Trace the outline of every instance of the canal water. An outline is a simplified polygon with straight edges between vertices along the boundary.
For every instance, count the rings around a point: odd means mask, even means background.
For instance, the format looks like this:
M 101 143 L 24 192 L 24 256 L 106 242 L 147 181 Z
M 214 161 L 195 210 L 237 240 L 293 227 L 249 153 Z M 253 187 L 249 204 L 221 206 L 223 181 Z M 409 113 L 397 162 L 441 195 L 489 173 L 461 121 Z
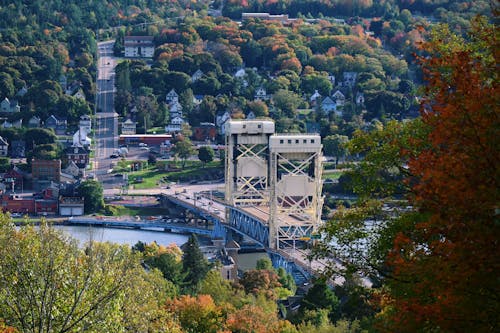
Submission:
M 139 241 L 150 243 L 155 241 L 160 245 L 168 245 L 174 243 L 180 246 L 186 242 L 189 236 L 183 234 L 167 233 L 163 231 L 130 229 L 110 228 L 102 228 L 82 226 L 76 226 L 54 225 L 54 228 L 65 232 L 83 244 L 92 239 L 96 241 L 117 243 L 132 246 Z M 238 255 L 237 261 L 240 269 L 244 271 L 255 268 L 257 260 L 261 258 L 268 257 L 266 253 L 260 252 L 258 253 L 243 253 Z

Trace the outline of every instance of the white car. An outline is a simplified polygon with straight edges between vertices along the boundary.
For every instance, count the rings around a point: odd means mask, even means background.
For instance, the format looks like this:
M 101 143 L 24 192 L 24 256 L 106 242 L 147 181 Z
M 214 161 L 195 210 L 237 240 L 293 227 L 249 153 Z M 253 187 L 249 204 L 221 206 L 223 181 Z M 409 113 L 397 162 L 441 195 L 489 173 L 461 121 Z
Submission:
M 146 147 L 149 146 L 145 143 L 141 143 L 143 142 L 139 143 L 139 147 Z

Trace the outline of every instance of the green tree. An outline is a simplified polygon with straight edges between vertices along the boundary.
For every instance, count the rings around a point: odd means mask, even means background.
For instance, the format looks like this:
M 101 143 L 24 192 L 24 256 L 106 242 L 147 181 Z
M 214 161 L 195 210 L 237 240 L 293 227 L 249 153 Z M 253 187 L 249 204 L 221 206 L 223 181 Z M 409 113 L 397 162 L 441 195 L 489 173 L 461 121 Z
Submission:
M 167 252 L 158 255 L 145 258 L 145 263 L 160 270 L 162 273 L 164 278 L 172 282 L 177 286 L 181 286 L 183 281 L 185 277 L 182 272 L 183 266 L 181 262 L 178 259 L 175 254 Z
M 349 140 L 347 136 L 335 134 L 336 135 L 327 136 L 323 141 L 324 153 L 328 156 L 335 156 L 336 160 L 335 161 L 335 166 L 337 167 L 339 159 L 347 154 L 348 150 L 347 148 L 347 144 Z
M 333 323 L 336 318 L 338 309 L 340 302 L 333 292 L 328 286 L 324 278 L 319 278 L 321 279 L 317 279 L 304 297 L 301 302 L 300 312 L 304 314 L 306 310 L 313 310 L 324 309 L 328 311 L 328 316 Z
M 132 314 L 132 311 L 125 310 L 124 307 L 143 306 L 136 302 L 137 298 L 124 298 L 127 293 L 135 294 L 130 288 L 129 281 L 135 280 L 143 270 L 137 257 L 132 254 L 127 246 L 91 242 L 83 248 L 79 247 L 78 243 L 59 231 L 43 223 L 37 228 L 26 226 L 17 229 L 7 217 L 3 215 L 0 218 L 0 318 L 4 318 L 7 324 L 12 326 L 23 332 L 67 332 L 84 331 L 88 332 L 121 331 L 130 321 L 123 313 Z M 165 290 L 159 283 L 154 287 L 145 287 L 141 289 L 153 292 L 152 297 L 159 297 L 155 290 Z M 152 317 L 144 312 L 142 320 Z
M 0 157 L 0 172 L 5 172 L 9 170 L 11 166 L 10 161 L 10 159 L 5 157 Z
M 209 265 L 208 261 L 204 258 L 203 254 L 200 250 L 198 240 L 195 234 L 192 234 L 189 238 L 187 243 L 184 245 L 183 250 L 184 252 L 182 257 L 183 273 L 186 274 L 184 282 L 185 281 L 186 285 L 193 289 L 193 290 L 197 290 L 201 281 L 203 280 L 209 270 Z
M 203 163 L 203 166 L 205 166 L 207 162 L 208 163 L 212 162 L 215 156 L 214 150 L 209 146 L 203 146 L 199 148 L 198 152 L 198 156 L 199 160 Z
M 177 142 L 174 146 L 173 150 L 176 155 L 182 160 L 182 166 L 184 169 L 186 161 L 192 154 L 193 152 L 193 146 L 191 142 L 188 138 L 183 138 L 183 140 Z
M 103 188 L 101 183 L 97 181 L 93 180 L 86 180 L 82 182 L 78 188 L 78 194 L 84 198 L 84 210 L 86 214 L 98 212 L 100 210 L 104 207 Z

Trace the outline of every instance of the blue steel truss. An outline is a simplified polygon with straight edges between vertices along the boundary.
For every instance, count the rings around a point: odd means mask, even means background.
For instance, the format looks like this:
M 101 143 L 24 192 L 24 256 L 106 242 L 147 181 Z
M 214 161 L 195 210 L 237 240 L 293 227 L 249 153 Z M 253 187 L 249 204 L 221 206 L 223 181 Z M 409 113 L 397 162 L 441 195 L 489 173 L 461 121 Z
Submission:
M 251 238 L 263 246 L 267 248 L 269 243 L 269 230 L 268 226 L 263 224 L 260 220 L 234 207 L 228 207 L 229 211 L 229 225 L 237 231 Z

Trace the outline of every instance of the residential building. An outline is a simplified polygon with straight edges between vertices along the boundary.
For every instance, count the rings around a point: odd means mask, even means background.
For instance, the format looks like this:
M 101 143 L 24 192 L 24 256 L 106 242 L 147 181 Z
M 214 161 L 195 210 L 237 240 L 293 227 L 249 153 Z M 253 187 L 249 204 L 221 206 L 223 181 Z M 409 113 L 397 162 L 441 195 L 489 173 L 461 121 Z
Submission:
M 121 134 L 128 135 L 132 135 L 136 134 L 136 122 L 132 121 L 129 117 L 127 120 L 122 123 L 121 132 Z
M 22 119 L 19 119 L 11 122 L 6 120 L 2 123 L 1 127 L 4 128 L 21 128 L 22 126 Z
M 17 91 L 16 96 L 23 97 L 28 91 L 27 87 L 25 86 L 22 87 L 22 88 Z
M 36 128 L 40 127 L 41 121 L 40 117 L 34 116 L 30 118 L 28 122 L 28 127 L 31 128 Z
M 3 178 L 3 182 L 6 186 L 6 188 L 10 188 L 13 191 L 20 191 L 22 192 L 24 188 L 24 179 L 23 175 L 17 167 L 14 167 L 4 173 Z
M 336 102 L 334 102 L 328 95 L 326 98 L 325 97 L 321 103 L 321 107 L 322 111 L 328 114 L 331 112 L 336 110 L 337 106 Z
M 319 94 L 318 90 L 314 90 L 316 91 L 311 95 L 310 100 L 311 104 L 315 105 L 317 100 L 321 98 L 322 97 L 321 94 Z
M 268 100 L 269 98 L 269 97 L 265 88 L 261 87 L 259 87 L 256 91 L 254 97 L 255 100 Z
M 79 128 L 82 129 L 86 130 L 87 134 L 91 132 L 92 125 L 91 124 L 91 117 L 88 115 L 83 115 L 80 117 L 79 124 Z
M 197 71 L 195 71 L 191 77 L 191 82 L 195 82 L 201 78 L 204 74 L 199 68 Z
M 203 122 L 198 126 L 193 127 L 193 136 L 194 140 L 199 141 L 215 140 L 215 138 L 217 134 L 217 130 L 215 124 L 211 123 Z
M 167 94 L 165 99 L 166 103 L 170 105 L 172 103 L 177 102 L 178 104 L 179 99 L 179 95 L 176 93 L 174 89 L 173 89 L 168 93 Z
M 344 72 L 343 75 L 344 83 L 343 81 L 343 86 L 347 87 L 352 88 L 355 86 L 357 77 L 357 72 Z
M 60 119 L 53 115 L 51 115 L 46 119 L 44 123 L 44 127 L 47 128 L 52 129 L 56 135 L 62 135 L 66 134 L 67 124 L 67 120 L 65 119 Z
M 357 105 L 360 105 L 364 104 L 365 100 L 364 98 L 364 94 L 363 93 L 358 91 L 356 94 L 356 96 L 355 100 Z
M 73 146 L 80 146 L 88 148 L 91 144 L 91 140 L 88 136 L 88 133 L 83 129 L 78 129 L 73 136 Z
M 153 58 L 154 54 L 155 47 L 153 41 L 154 40 L 153 36 L 125 36 L 124 39 L 125 57 L 129 57 L 136 58 L 134 57 L 147 58 Z
M 345 103 L 345 96 L 341 91 L 337 90 L 332 96 L 332 98 L 335 102 L 337 107 L 343 106 Z
M 78 167 L 78 168 L 83 169 L 89 164 L 89 151 L 83 147 L 81 146 L 73 146 L 65 149 L 64 153 L 68 161 L 71 161 L 75 163 Z
M 231 119 L 231 115 L 229 111 L 226 110 L 225 112 L 221 113 L 216 116 L 216 125 L 218 129 L 219 134 L 224 135 L 225 133 L 225 125 L 227 121 Z
M 40 190 L 48 187 L 53 183 L 59 183 L 61 175 L 61 160 L 44 160 L 32 159 L 32 172 L 33 186 L 36 190 Z
M 8 156 L 8 149 L 9 145 L 7 141 L 2 137 L 0 135 L 0 156 L 4 157 L 7 156 Z
M 2 102 L 0 102 L 0 112 L 7 113 L 11 113 L 20 112 L 20 106 L 17 100 L 10 101 L 6 96 Z
M 84 176 L 84 170 L 86 169 L 81 169 L 77 166 L 75 162 L 71 160 L 69 160 L 67 164 L 67 166 L 63 171 L 62 169 L 62 173 L 69 175 L 75 178 L 81 177 Z
M 257 118 L 256 117 L 253 111 L 251 111 L 246 115 L 246 119 L 248 120 L 252 120 Z

